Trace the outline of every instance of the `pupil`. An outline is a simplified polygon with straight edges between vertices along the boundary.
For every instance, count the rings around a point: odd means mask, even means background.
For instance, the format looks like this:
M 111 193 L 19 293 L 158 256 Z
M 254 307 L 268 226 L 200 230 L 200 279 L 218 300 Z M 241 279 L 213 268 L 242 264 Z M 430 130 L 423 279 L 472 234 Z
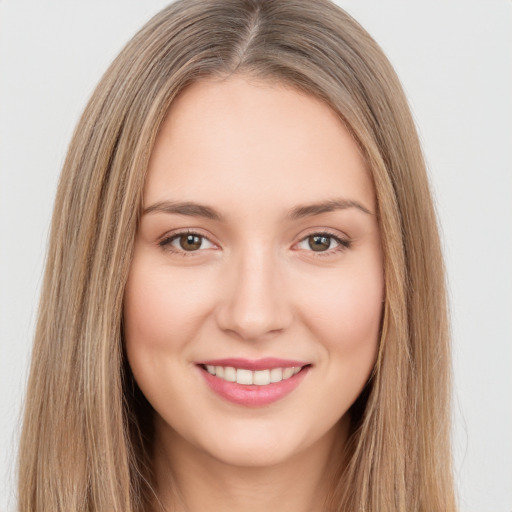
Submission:
M 311 243 L 311 239 L 309 244 L 312 250 L 317 251 L 317 252 L 328 249 L 330 245 L 330 241 L 329 237 L 323 236 L 317 236 L 310 237 L 310 240 L 312 237 L 313 243 Z
M 180 237 L 180 244 L 183 249 L 188 250 L 196 250 L 200 248 L 201 244 L 201 237 L 200 237 L 196 235 L 184 235 Z

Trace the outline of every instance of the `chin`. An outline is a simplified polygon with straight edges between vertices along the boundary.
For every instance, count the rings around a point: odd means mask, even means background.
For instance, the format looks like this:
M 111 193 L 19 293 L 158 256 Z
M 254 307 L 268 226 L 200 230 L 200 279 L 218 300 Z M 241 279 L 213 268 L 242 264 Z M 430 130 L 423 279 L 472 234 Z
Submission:
M 244 426 L 243 421 L 235 428 L 214 432 L 200 444 L 199 449 L 207 453 L 216 460 L 233 467 L 260 468 L 276 466 L 294 461 L 311 448 L 318 448 L 323 445 L 331 447 L 338 430 L 336 426 L 326 432 L 312 430 L 306 425 L 296 425 L 295 429 L 287 422 L 285 426 L 262 422 L 257 428 L 249 423 Z
M 208 450 L 213 458 L 220 462 L 233 467 L 246 468 L 266 468 L 279 465 L 289 460 L 299 451 L 290 447 L 285 446 L 281 443 L 275 442 L 262 443 L 261 441 L 249 442 L 237 443 L 230 442 L 228 446 L 213 447 Z

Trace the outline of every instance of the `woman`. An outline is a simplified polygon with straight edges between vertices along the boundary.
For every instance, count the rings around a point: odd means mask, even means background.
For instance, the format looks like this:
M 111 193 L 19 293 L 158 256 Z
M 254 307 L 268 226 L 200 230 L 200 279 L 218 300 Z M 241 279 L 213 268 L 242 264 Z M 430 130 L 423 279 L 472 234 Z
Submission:
M 374 40 L 348 15 L 327 1 L 215 1 L 177 1 L 159 14 L 134 37 L 107 72 L 90 101 L 73 137 L 59 186 L 33 356 L 20 454 L 20 510 L 250 510 L 267 506 L 282 510 L 454 510 L 449 447 L 449 349 L 442 264 L 435 218 L 417 135 L 399 81 Z

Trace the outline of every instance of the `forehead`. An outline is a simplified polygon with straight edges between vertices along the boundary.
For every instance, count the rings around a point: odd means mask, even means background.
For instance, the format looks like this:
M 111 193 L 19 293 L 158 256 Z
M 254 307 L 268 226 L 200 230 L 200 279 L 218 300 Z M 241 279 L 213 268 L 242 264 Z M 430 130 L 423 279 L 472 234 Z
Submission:
M 374 206 L 373 185 L 359 148 L 337 114 L 327 105 L 316 98 L 280 84 L 251 81 L 242 75 L 223 80 L 211 79 L 197 82 L 187 88 L 173 103 L 161 127 L 151 157 L 144 197 L 144 203 L 169 199 L 176 195 L 181 199 L 227 202 L 235 195 L 246 205 L 279 202 L 285 208 L 295 203 L 326 199 L 329 195 L 364 201 L 371 210 Z

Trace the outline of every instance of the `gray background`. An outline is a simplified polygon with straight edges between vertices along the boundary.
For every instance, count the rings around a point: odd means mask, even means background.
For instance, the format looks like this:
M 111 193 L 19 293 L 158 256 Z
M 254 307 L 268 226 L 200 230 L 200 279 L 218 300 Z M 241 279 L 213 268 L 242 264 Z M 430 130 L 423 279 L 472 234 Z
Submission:
M 463 512 L 512 512 L 512 200 L 512 2 L 508 0 L 436 0 L 417 2 L 402 0 L 341 0 L 337 2 L 362 23 L 381 45 L 396 68 L 408 94 L 427 157 L 440 218 L 447 262 L 453 325 L 454 359 L 454 435 L 456 480 Z M 123 45 L 148 18 L 168 3 L 164 0 L 46 0 L 0 0 L 0 388 L 0 511 L 14 511 L 14 472 L 20 413 L 52 207 L 59 171 L 76 121 L 101 74 Z

